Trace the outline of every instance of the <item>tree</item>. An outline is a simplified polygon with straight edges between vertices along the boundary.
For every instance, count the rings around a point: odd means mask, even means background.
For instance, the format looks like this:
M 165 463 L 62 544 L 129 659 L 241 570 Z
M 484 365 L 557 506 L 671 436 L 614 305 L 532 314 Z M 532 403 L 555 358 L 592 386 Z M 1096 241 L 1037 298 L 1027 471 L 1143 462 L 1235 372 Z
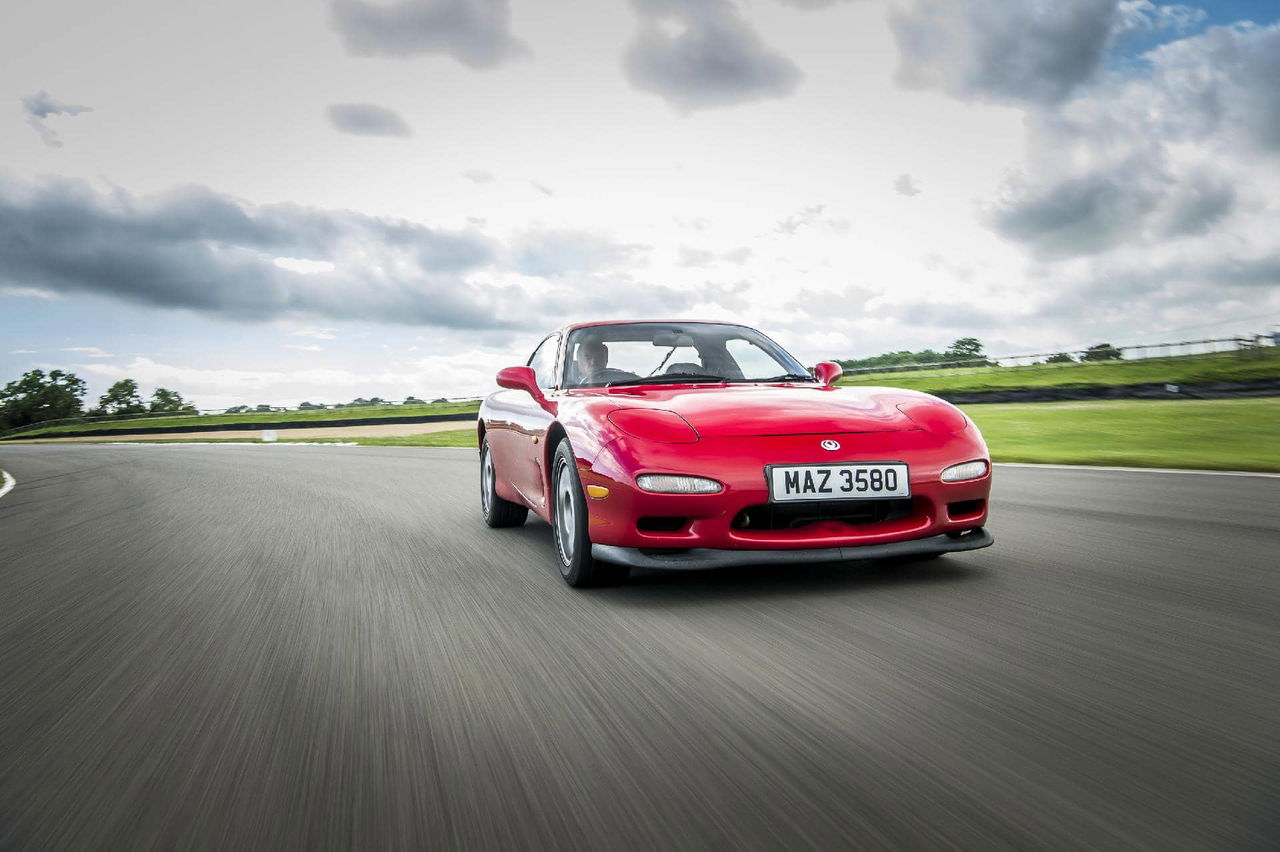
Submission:
M 195 407 L 184 400 L 178 392 L 163 388 L 156 388 L 149 406 L 150 413 L 197 413 Z
M 402 404 L 407 405 L 421 405 L 426 403 L 424 401 L 414 396 L 410 395 L 404 399 Z
M 314 404 L 308 401 L 304 401 L 298 405 L 298 410 L 316 410 L 325 408 L 324 404 Z
M 1052 355 L 1047 358 L 1045 363 L 1051 364 L 1058 363 L 1074 363 L 1075 359 L 1068 353 L 1058 353 Z
M 965 337 L 956 340 L 943 355 L 946 360 L 957 361 L 966 361 L 985 360 L 982 343 L 978 339 L 971 337 Z
M 1114 346 L 1108 343 L 1100 343 L 1089 347 L 1081 356 L 1081 361 L 1095 361 L 1118 360 L 1123 358 L 1122 352 Z
M 9 429 L 51 420 L 73 417 L 81 414 L 85 383 L 73 374 L 54 369 L 46 376 L 42 370 L 33 370 L 24 374 L 20 379 L 7 383 L 0 395 L 0 428 Z
M 264 404 L 258 404 L 253 410 L 254 412 L 261 413 L 271 412 L 273 410 L 271 406 Z
M 108 415 L 126 415 L 147 413 L 147 408 L 139 394 L 137 382 L 131 379 L 122 379 L 108 388 L 107 392 L 101 396 L 96 411 Z
M 227 414 L 236 414 L 248 412 L 251 409 L 246 405 L 240 405 L 229 408 L 224 412 Z

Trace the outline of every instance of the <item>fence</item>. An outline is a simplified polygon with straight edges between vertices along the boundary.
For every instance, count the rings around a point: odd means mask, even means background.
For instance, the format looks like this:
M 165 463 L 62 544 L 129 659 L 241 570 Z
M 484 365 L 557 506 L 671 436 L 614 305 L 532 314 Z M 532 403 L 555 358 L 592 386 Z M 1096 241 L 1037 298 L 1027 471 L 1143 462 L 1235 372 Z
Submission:
M 954 370 L 956 375 L 972 374 L 994 367 L 1012 368 L 1027 367 L 1064 367 L 1111 363 L 1117 360 L 1143 360 L 1155 358 L 1185 358 L 1224 353 L 1235 353 L 1243 357 L 1264 355 L 1264 349 L 1280 347 L 1280 332 L 1275 333 L 1200 340 L 1110 347 L 1120 354 L 1120 358 L 1102 358 L 1089 349 L 1073 351 L 1000 356 L 983 356 L 970 359 L 953 359 L 939 362 L 903 364 L 848 368 L 843 371 L 845 376 L 906 372 L 943 369 Z M 1069 356 L 1070 360 L 1061 359 L 1063 355 Z
M 1083 360 L 1088 349 L 1064 353 L 1058 352 L 990 357 L 919 364 L 901 364 L 844 369 L 844 376 L 906 372 L 941 369 L 954 370 L 956 375 L 972 374 L 994 367 L 1014 368 L 1035 366 L 1061 367 L 1113 363 L 1109 360 Z M 1233 352 L 1243 357 L 1265 355 L 1264 350 L 1280 347 L 1280 330 L 1271 334 L 1114 347 L 1125 360 L 1142 360 L 1152 358 L 1183 358 Z M 401 401 L 386 401 L 364 405 L 342 404 L 314 404 L 307 407 L 255 406 L 237 414 L 249 415 L 307 411 L 332 411 L 338 416 L 350 412 L 366 413 L 379 408 L 393 413 L 409 406 L 472 402 L 482 397 L 441 398 L 429 403 L 413 398 Z M 155 413 L 90 417 L 84 416 L 42 422 L 0 432 L 2 437 L 39 428 L 107 422 L 129 422 L 163 418 L 224 415 L 230 412 L 226 409 L 207 409 L 184 413 Z M 1071 356 L 1072 360 L 1046 363 L 1048 359 L 1064 354 Z

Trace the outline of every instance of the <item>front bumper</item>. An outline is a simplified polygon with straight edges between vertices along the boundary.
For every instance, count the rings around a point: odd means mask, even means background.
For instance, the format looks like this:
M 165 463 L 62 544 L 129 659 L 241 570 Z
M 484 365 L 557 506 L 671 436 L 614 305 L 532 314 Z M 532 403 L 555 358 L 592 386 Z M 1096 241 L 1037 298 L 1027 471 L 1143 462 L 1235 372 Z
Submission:
M 597 454 L 590 465 L 579 464 L 583 483 L 607 489 L 607 497 L 588 499 L 590 539 L 595 544 L 649 551 L 824 551 L 829 559 L 842 548 L 858 548 L 911 542 L 986 526 L 991 476 L 959 482 L 941 482 L 940 475 L 947 466 L 964 460 L 987 458 L 987 450 L 974 429 L 955 435 L 939 435 L 919 430 L 891 433 L 840 433 L 832 435 L 767 436 L 758 438 L 705 438 L 689 445 L 665 445 L 620 437 Z M 771 504 L 765 473 L 769 464 L 801 464 L 885 460 L 905 461 L 910 465 L 911 503 L 909 515 L 894 514 L 879 521 L 822 519 L 794 525 L 779 521 L 761 526 L 741 522 L 740 513 Z M 643 473 L 668 473 L 710 476 L 723 484 L 723 491 L 712 494 L 656 494 L 635 487 L 636 476 Z M 844 448 L 837 454 L 822 448 L 819 441 L 828 436 L 840 441 Z
M 698 548 L 666 552 L 601 544 L 592 544 L 592 556 L 599 560 L 635 567 L 674 570 L 694 570 L 751 565 L 820 563 L 928 555 L 980 549 L 994 544 L 994 538 L 983 526 L 958 534 L 946 534 L 911 540 L 883 544 L 784 550 L 751 550 Z

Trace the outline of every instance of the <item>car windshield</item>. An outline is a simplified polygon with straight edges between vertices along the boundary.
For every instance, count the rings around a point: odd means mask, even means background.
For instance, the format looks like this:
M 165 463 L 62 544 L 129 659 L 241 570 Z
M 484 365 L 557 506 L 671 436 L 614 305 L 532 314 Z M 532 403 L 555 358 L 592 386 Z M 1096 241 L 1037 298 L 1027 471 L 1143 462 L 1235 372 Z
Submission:
M 571 332 L 566 345 L 563 387 L 595 387 L 616 384 L 652 384 L 694 382 L 814 381 L 805 368 L 788 353 L 759 332 L 743 326 L 713 323 L 630 323 L 583 327 Z

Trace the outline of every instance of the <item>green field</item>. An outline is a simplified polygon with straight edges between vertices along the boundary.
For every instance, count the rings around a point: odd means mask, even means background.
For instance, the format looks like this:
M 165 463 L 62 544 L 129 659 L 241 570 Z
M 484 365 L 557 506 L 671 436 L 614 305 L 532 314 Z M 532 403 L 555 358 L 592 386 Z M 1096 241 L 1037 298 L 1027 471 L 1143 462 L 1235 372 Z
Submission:
M 1145 401 L 1134 400 L 970 405 L 962 407 L 982 430 L 995 461 L 1280 472 L 1280 398 L 1253 399 Z M 283 440 L 279 443 L 323 443 L 344 441 L 373 446 L 437 446 L 476 447 L 475 429 L 463 428 L 411 436 Z M 156 443 L 178 443 L 190 440 L 177 436 Z M 226 438 L 214 442 L 245 442 L 244 438 Z
M 337 440 L 348 440 L 366 446 L 411 446 L 434 447 L 464 447 L 477 448 L 477 431 L 474 426 L 470 428 L 437 432 L 411 436 L 375 437 L 356 437 L 348 439 L 334 439 Z
M 932 393 L 973 392 L 1027 388 L 1077 388 L 1152 383 L 1190 384 L 1208 382 L 1233 382 L 1280 378 L 1280 347 L 1267 347 L 1253 350 L 1175 358 L 1154 358 L 1130 361 L 1112 361 L 1019 367 L 965 368 L 873 373 L 848 376 L 839 381 L 839 385 L 863 385 L 900 387 Z
M 1261 471 L 1280 472 L 1280 398 L 1221 400 L 1115 401 L 971 405 L 962 407 L 983 432 L 994 461 Z
M 33 426 L 29 429 L 8 437 L 54 437 L 61 433 L 126 428 L 148 430 L 188 426 L 207 426 L 269 422 L 304 423 L 329 420 L 378 420 L 392 417 L 471 413 L 478 412 L 479 401 L 414 405 L 363 406 L 358 408 L 322 409 L 301 411 L 257 412 L 238 414 L 218 414 L 163 416 L 116 419 L 75 423 L 51 427 Z
M 984 433 L 994 461 L 1261 471 L 1280 472 L 1280 398 L 1230 400 L 1116 401 L 973 405 L 962 407 Z M 465 429 L 410 437 L 353 439 L 362 444 L 386 446 L 475 446 L 475 430 Z

